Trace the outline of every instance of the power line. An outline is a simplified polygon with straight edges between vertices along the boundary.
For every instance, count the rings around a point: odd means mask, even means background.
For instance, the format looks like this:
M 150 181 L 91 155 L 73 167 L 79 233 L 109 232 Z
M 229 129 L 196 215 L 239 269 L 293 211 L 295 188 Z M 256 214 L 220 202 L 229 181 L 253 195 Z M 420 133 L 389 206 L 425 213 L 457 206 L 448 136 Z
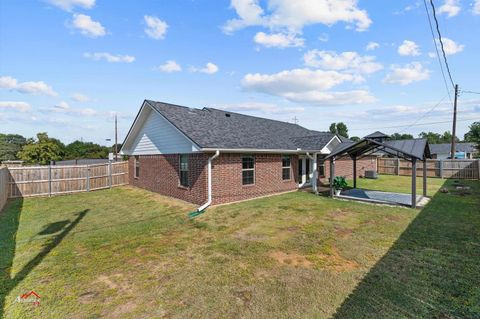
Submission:
M 446 55 L 442 38 L 439 27 L 438 18 L 437 20 L 435 7 L 433 1 L 434 0 L 430 0 L 430 2 L 432 9 L 433 15 L 436 25 L 436 29 L 439 37 L 439 41 L 441 46 L 441 48 L 443 55 L 444 60 L 446 67 L 451 83 L 453 87 L 455 86 L 450 70 Z
M 461 90 L 460 93 L 464 93 L 475 94 L 479 94 L 480 96 L 480 92 L 471 91 L 467 91 Z
M 360 128 L 357 128 L 349 129 L 349 131 L 368 130 L 388 129 L 395 128 L 401 128 L 406 126 L 404 125 L 400 125 L 396 126 L 382 127 Z M 434 124 L 438 124 L 451 123 L 451 120 L 447 120 L 449 121 L 439 121 L 435 122 L 421 123 L 413 125 L 410 126 L 421 126 Z M 468 119 L 457 120 L 457 122 L 459 122 L 477 120 L 477 118 L 466 118 Z
M 423 0 L 429 25 L 435 49 L 441 72 L 445 86 L 448 95 L 450 100 L 450 102 L 452 102 L 452 98 L 451 97 L 449 87 L 446 78 L 443 66 L 438 48 L 437 41 L 436 41 L 434 32 L 430 15 L 426 1 L 427 0 Z
M 407 130 L 411 127 L 418 123 L 418 122 L 424 118 L 429 114 L 443 102 L 447 96 L 450 96 L 450 91 L 447 91 L 447 95 L 444 96 L 441 100 L 425 113 L 414 121 L 411 125 L 407 126 L 402 130 L 399 132 L 397 133 L 401 133 Z

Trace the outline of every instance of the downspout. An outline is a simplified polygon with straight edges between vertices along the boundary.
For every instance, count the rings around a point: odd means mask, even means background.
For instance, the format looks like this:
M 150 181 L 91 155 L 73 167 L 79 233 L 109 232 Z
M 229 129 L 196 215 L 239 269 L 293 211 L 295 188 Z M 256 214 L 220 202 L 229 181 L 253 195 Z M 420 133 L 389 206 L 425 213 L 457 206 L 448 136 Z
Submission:
M 312 171 L 313 175 L 312 182 L 312 189 L 316 195 L 317 193 L 318 195 L 317 184 L 317 161 L 318 153 L 314 153 L 312 157 L 308 151 L 306 154 L 312 161 L 313 165 Z
M 216 150 L 215 154 L 211 157 L 208 160 L 208 169 L 207 167 L 208 175 L 207 179 L 208 187 L 208 201 L 198 208 L 197 207 L 197 212 L 200 212 L 207 208 L 211 204 L 212 200 L 212 161 L 217 157 L 220 155 L 220 151 Z

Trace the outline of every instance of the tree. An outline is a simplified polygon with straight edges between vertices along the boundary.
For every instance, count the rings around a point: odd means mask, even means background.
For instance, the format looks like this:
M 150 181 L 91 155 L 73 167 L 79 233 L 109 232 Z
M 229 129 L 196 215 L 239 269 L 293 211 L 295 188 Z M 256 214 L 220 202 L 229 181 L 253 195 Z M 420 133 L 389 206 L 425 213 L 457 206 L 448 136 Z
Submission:
M 390 136 L 391 141 L 392 140 L 401 140 L 412 139 L 414 138 L 413 135 L 409 134 L 405 134 L 395 133 Z
M 473 122 L 469 127 L 469 131 L 464 135 L 464 139 L 466 142 L 470 142 L 475 143 L 475 146 L 478 152 L 480 152 L 480 122 Z
M 16 134 L 0 134 L 0 161 L 14 160 L 18 159 L 16 155 L 22 148 L 27 142 L 26 138 L 20 135 Z
M 92 158 L 90 159 L 106 158 L 108 157 L 109 149 L 108 147 L 97 144 L 90 142 L 85 142 L 77 140 L 69 144 L 65 148 L 65 159 L 73 159 Z
M 36 163 L 46 165 L 44 164 L 49 164 L 50 161 L 61 160 L 63 157 L 65 152 L 65 148 L 64 144 L 57 139 L 53 138 L 49 138 L 47 133 L 37 133 L 37 140 L 33 139 L 28 139 L 27 142 L 18 153 L 17 156 L 22 160 L 27 163 L 34 164 Z
M 348 130 L 347 125 L 342 122 L 338 122 L 340 123 L 331 123 L 329 130 L 331 133 L 338 134 L 347 138 L 348 138 Z
M 355 141 L 353 142 L 357 142 L 360 141 L 360 137 L 356 136 L 352 136 L 351 138 L 350 136 L 350 140 Z
M 451 143 L 452 137 L 452 133 L 451 135 L 450 131 L 447 131 L 442 134 L 431 132 L 423 132 L 419 134 L 420 137 L 426 139 L 431 144 Z M 459 142 L 459 140 L 456 136 L 456 141 Z

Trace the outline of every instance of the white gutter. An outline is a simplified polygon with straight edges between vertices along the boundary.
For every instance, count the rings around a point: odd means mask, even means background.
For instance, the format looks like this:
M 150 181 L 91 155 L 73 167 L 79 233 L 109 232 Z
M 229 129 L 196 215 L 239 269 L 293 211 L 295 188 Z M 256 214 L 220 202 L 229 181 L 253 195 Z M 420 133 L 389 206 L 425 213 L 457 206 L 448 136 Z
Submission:
M 317 154 L 319 153 L 313 153 L 313 157 L 308 151 L 306 154 L 307 158 L 308 157 L 312 160 L 313 164 L 312 173 L 313 173 L 312 184 L 312 189 L 315 193 L 316 194 L 318 193 L 317 188 Z
M 203 148 L 199 151 L 206 152 L 210 152 L 219 150 L 220 151 L 224 153 L 260 153 L 269 154 L 267 153 L 276 154 L 280 153 L 283 154 L 304 154 L 308 152 L 318 152 L 318 150 L 304 150 L 300 149 L 294 150 L 270 149 L 227 149 L 207 148 Z
M 197 209 L 198 212 L 202 211 L 207 208 L 211 204 L 212 200 L 212 172 L 211 174 L 212 168 L 212 161 L 217 157 L 220 155 L 220 151 L 216 150 L 215 154 L 211 157 L 208 160 L 208 169 L 207 167 L 208 173 L 207 181 L 208 185 L 208 201 L 198 208 Z

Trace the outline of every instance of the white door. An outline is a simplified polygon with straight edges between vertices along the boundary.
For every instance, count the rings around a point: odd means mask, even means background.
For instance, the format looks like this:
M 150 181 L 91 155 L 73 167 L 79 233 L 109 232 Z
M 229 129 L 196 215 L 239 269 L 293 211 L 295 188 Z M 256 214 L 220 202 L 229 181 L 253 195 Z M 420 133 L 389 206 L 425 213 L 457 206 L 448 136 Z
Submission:
M 299 158 L 298 167 L 298 177 L 299 187 L 303 187 L 311 185 L 311 180 L 313 176 L 313 174 L 312 170 L 313 164 L 309 157 L 304 156 L 300 156 Z

